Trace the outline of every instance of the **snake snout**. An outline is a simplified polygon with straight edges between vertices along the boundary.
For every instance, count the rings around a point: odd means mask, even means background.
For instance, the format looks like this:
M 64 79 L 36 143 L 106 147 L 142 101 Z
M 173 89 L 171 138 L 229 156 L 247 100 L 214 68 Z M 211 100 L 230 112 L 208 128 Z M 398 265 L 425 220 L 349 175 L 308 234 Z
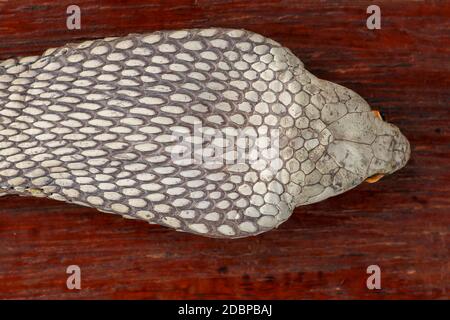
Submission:
M 384 129 L 376 138 L 372 145 L 372 149 L 374 157 L 369 168 L 369 178 L 368 182 L 375 182 L 379 180 L 380 176 L 391 174 L 405 166 L 410 157 L 410 144 L 408 140 L 400 131 L 397 127 L 391 124 L 383 123 Z
M 392 151 L 392 155 L 393 169 L 390 173 L 404 167 L 409 160 L 410 156 L 410 144 L 408 140 L 405 135 L 404 136 L 398 127 L 388 124 L 392 132 L 392 144 L 393 146 Z M 383 112 L 376 110 L 378 111 L 372 111 L 376 117 L 383 121 L 386 121 L 386 118 Z
M 398 129 L 398 133 L 399 134 L 394 137 L 393 160 L 392 158 L 393 164 L 393 170 L 389 173 L 391 173 L 400 169 L 406 165 L 410 158 L 411 149 L 410 144 L 407 138 Z

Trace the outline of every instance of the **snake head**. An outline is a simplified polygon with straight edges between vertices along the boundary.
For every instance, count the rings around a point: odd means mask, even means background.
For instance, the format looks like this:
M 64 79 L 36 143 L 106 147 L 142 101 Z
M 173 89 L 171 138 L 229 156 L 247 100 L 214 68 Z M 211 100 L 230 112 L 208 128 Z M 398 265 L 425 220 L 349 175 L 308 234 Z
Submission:
M 368 179 L 368 182 L 374 182 L 381 176 L 391 174 L 396 171 L 405 166 L 410 156 L 410 146 L 408 140 L 400 131 L 397 127 L 385 121 L 375 113 L 371 111 L 348 113 L 329 127 L 335 140 L 329 145 L 328 150 L 329 155 L 342 167 L 354 174 L 356 183 Z
M 320 201 L 332 196 L 338 195 L 355 187 L 364 181 L 375 182 L 385 175 L 389 175 L 405 166 L 410 156 L 410 145 L 407 139 L 396 126 L 383 120 L 379 113 L 372 110 L 366 101 L 352 90 L 330 82 L 312 77 L 312 83 L 319 89 L 320 95 L 313 95 L 311 101 L 320 111 L 320 120 L 325 124 L 325 128 L 318 131 L 319 141 L 325 140 L 325 151 L 321 158 L 317 160 L 315 167 L 322 176 L 320 182 L 325 188 L 308 183 L 313 179 L 306 176 L 303 181 L 299 180 L 299 184 L 303 186 L 301 191 L 295 201 L 297 205 L 304 205 Z
M 327 128 L 331 133 L 332 138 L 326 152 L 340 168 L 334 175 L 333 185 L 335 195 L 344 192 L 354 187 L 364 181 L 371 183 L 378 181 L 381 177 L 391 174 L 405 166 L 410 157 L 410 145 L 408 139 L 403 135 L 398 127 L 385 121 L 378 111 L 372 110 L 366 101 L 353 91 L 335 84 L 330 85 L 326 81 L 325 88 L 330 90 L 330 86 L 340 97 L 348 97 L 336 103 L 325 104 L 324 111 L 325 122 L 328 114 L 335 114 L 336 120 L 329 123 Z M 336 113 L 340 116 L 336 118 Z

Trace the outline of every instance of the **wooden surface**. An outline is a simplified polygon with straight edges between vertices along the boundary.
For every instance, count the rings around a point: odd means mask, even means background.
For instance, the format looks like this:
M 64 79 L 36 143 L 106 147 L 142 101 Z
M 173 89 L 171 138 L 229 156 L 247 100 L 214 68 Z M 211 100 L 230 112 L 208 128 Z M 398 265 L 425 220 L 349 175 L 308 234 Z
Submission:
M 448 1 L 378 1 L 382 16 L 382 30 L 367 30 L 366 25 L 366 8 L 372 2 L 296 1 L 107 1 L 103 0 L 51 1 L 0 0 L 0 60 L 15 55 L 40 54 L 44 49 L 86 39 L 163 29 L 218 26 L 244 28 L 269 36 L 288 47 L 301 58 L 309 70 L 319 77 L 339 83 L 358 92 L 374 107 L 383 111 L 387 120 L 400 127 L 412 144 L 412 158 L 405 169 L 372 185 L 365 184 L 345 194 L 314 205 L 298 208 L 290 220 L 276 230 L 257 237 L 237 240 L 216 240 L 175 232 L 161 227 L 97 212 L 91 209 L 49 200 L 8 196 L 0 198 L 0 298 L 127 298 L 175 299 L 180 298 L 258 298 L 272 299 L 329 298 L 405 299 L 410 298 L 449 298 L 450 152 L 450 6 Z M 82 8 L 82 30 L 66 30 L 66 7 L 73 2 Z M 73 264 L 79 265 L 82 272 L 82 290 L 69 291 L 66 287 L 66 267 Z M 382 272 L 382 291 L 366 289 L 366 267 L 379 264 Z

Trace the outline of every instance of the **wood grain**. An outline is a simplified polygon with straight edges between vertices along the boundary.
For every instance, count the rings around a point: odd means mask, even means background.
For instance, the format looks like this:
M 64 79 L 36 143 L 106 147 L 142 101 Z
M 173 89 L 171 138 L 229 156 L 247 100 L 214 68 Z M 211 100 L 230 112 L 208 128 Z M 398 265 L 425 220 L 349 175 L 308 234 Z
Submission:
M 77 299 L 98 298 L 197 299 L 226 298 L 276 299 L 327 298 L 338 299 L 359 298 L 370 299 L 449 298 L 450 270 L 449 262 L 450 188 L 450 4 L 445 1 L 378 1 L 382 15 L 382 30 L 367 30 L 366 23 L 368 1 L 325 2 L 321 1 L 143 1 L 82 0 L 74 1 L 22 0 L 0 1 L 0 58 L 37 54 L 48 48 L 88 39 L 156 30 L 214 26 L 244 28 L 269 36 L 290 48 L 315 75 L 351 88 L 366 98 L 373 107 L 382 110 L 389 121 L 400 127 L 412 144 L 412 158 L 405 169 L 372 185 L 365 184 L 345 194 L 314 205 L 298 208 L 290 220 L 274 231 L 256 237 L 236 240 L 216 240 L 171 231 L 165 228 L 97 212 L 91 209 L 49 200 L 8 196 L 0 198 L 0 298 Z M 78 4 L 82 10 L 82 29 L 73 31 L 65 29 L 66 9 L 69 4 Z M 80 265 L 82 272 L 82 290 L 69 291 L 66 287 L 66 267 L 72 264 Z M 382 272 L 382 291 L 366 289 L 366 267 L 373 264 L 380 265 Z

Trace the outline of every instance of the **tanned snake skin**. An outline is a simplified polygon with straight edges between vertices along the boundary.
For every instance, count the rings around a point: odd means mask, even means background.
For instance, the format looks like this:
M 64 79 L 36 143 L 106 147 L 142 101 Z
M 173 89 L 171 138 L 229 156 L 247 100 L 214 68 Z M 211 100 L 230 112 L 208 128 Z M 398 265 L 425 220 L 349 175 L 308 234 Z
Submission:
M 101 211 L 144 220 L 184 231 L 212 237 L 235 238 L 255 235 L 272 229 L 288 219 L 295 207 L 317 202 L 351 189 L 375 174 L 389 174 L 404 166 L 409 158 L 409 143 L 396 127 L 377 117 L 361 97 L 347 88 L 315 77 L 291 51 L 272 40 L 249 31 L 217 28 L 168 31 L 91 41 L 48 50 L 44 55 L 6 60 L 0 63 L 0 193 L 39 196 L 94 207 Z

